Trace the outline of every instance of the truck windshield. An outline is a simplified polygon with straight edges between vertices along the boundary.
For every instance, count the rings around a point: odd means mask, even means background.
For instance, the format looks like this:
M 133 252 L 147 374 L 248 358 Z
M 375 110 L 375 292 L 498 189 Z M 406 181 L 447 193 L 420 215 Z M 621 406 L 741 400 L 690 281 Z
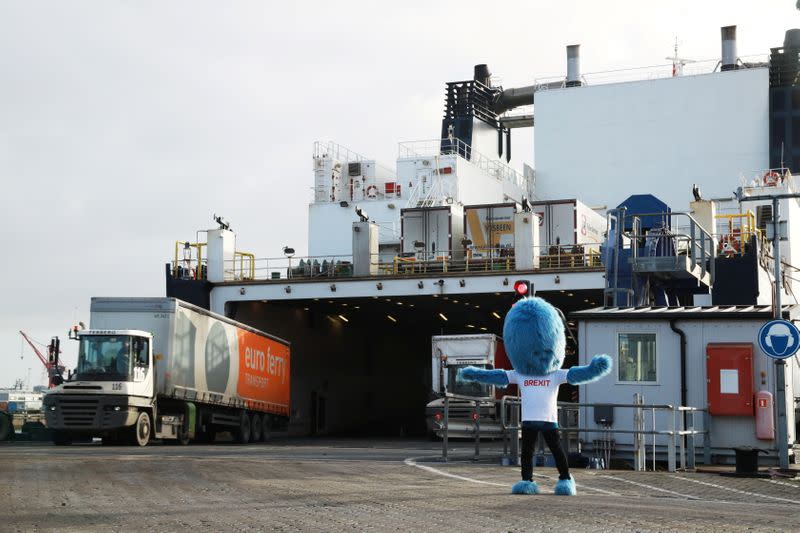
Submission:
M 125 335 L 110 336 L 106 335 L 87 335 L 81 337 L 79 350 L 77 371 L 74 379 L 88 381 L 131 381 L 132 377 L 134 346 L 139 344 L 140 339 Z
M 487 397 L 491 395 L 491 389 L 490 385 L 475 382 L 459 381 L 456 377 L 458 370 L 469 365 L 447 366 L 448 380 L 448 392 L 455 394 L 474 397 Z M 484 368 L 487 365 L 472 365 Z

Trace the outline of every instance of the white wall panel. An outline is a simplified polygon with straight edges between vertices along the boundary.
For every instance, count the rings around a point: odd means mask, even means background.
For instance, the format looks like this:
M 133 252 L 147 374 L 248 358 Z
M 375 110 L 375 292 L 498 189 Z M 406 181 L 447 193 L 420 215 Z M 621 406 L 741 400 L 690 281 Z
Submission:
M 537 195 L 539 199 L 575 197 L 591 205 L 616 206 L 631 194 L 652 193 L 676 210 L 687 210 L 693 183 L 698 183 L 705 198 L 729 196 L 743 174 L 748 176 L 768 166 L 768 69 L 759 68 L 702 75 L 544 91 L 537 93 L 535 109 L 536 121 L 534 141 L 537 178 Z

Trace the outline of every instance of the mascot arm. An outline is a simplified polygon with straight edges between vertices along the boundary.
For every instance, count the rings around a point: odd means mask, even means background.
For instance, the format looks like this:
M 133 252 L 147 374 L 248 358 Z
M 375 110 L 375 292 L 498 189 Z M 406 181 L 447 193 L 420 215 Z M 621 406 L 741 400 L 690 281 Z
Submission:
M 507 375 L 504 370 L 487 370 L 471 366 L 467 366 L 467 367 L 460 369 L 457 374 L 457 380 L 468 381 L 473 381 L 502 387 L 506 387 L 509 383 Z
M 574 366 L 569 369 L 567 375 L 567 383 L 574 385 L 578 385 L 596 381 L 609 374 L 612 368 L 612 360 L 608 355 L 603 354 L 594 356 L 588 365 L 584 366 Z

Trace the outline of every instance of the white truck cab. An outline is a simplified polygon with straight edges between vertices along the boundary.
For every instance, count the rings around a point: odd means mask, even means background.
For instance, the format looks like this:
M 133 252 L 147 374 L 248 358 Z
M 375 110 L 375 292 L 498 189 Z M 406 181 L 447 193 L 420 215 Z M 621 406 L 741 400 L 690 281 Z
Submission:
M 153 334 L 139 330 L 85 330 L 75 333 L 79 344 L 78 362 L 75 371 L 67 381 L 49 391 L 44 400 L 45 413 L 48 425 L 54 433 L 54 441 L 59 444 L 67 444 L 84 431 L 103 436 L 116 434 L 127 428 L 133 428 L 136 441 L 148 440 L 152 430 L 149 417 L 140 416 L 154 405 L 154 380 L 152 344 Z

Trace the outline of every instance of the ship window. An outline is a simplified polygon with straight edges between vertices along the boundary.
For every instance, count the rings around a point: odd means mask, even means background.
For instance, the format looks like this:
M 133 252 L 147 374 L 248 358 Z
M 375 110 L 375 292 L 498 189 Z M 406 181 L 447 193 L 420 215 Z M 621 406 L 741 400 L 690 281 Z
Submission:
M 620 333 L 618 340 L 618 381 L 623 382 L 657 382 L 656 347 L 656 333 Z

